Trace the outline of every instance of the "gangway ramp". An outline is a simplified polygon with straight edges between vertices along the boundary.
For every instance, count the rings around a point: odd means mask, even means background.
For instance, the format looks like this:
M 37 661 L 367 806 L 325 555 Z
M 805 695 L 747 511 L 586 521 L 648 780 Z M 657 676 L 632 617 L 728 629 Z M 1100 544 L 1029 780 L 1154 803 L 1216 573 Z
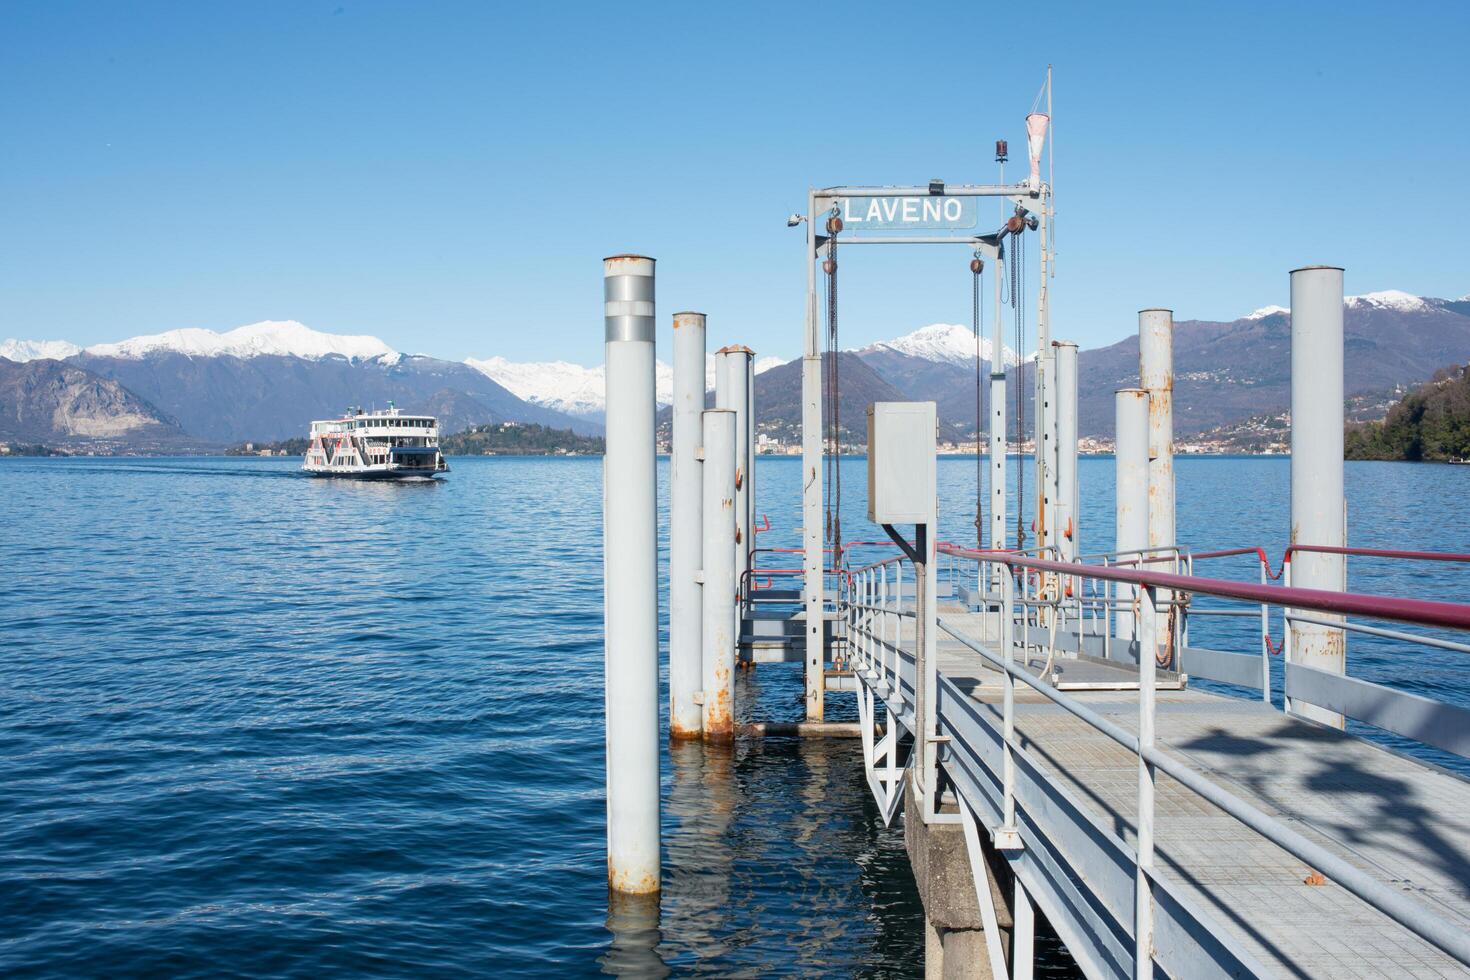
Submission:
M 1470 930 L 1470 783 L 1462 778 L 1345 733 L 1286 715 L 1259 702 L 1243 701 L 1189 688 L 1168 690 L 1160 670 L 1155 736 L 1158 747 L 1385 884 L 1432 905 Z M 1308 977 L 1467 976 L 1470 970 L 1162 772 L 1156 785 L 1154 839 L 1157 874 L 1177 897 L 1212 920 L 1219 938 L 1272 975 Z M 1063 798 L 1130 850 L 1137 845 L 1137 756 L 1037 692 L 1016 691 L 1015 733 L 1025 757 L 1020 766 L 1045 779 L 1047 794 Z M 989 726 L 1000 729 L 1001 674 L 961 643 L 941 635 L 939 646 L 940 689 L 961 691 Z M 1114 690 L 1075 690 L 1069 693 L 1094 711 L 1136 735 L 1139 710 L 1133 696 Z M 941 608 L 941 618 L 976 635 L 983 634 L 982 615 Z M 1134 666 L 1109 665 L 1099 673 L 1137 675 Z M 1018 780 L 1018 802 L 1025 813 L 1027 779 Z M 1132 953 L 1125 948 L 1117 967 L 1126 975 Z M 941 763 L 953 761 L 953 742 L 941 751 Z M 1089 928 L 1080 920 L 1070 925 L 1079 936 Z M 1063 934 L 1068 924 L 1052 923 Z

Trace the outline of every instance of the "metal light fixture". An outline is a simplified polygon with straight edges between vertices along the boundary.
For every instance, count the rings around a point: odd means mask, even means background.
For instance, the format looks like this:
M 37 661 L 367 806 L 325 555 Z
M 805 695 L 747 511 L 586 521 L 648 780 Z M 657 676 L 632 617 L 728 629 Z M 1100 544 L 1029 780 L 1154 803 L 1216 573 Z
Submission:
M 786 222 L 788 227 L 795 227 L 807 219 L 799 214 L 793 213 L 788 217 Z

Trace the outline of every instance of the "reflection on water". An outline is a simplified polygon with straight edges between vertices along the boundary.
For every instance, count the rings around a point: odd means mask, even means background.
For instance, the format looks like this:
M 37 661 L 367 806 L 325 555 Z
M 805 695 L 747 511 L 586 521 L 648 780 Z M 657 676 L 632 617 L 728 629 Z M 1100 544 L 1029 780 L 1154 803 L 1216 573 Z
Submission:
M 659 978 L 669 976 L 672 972 L 662 959 L 658 948 L 661 942 L 659 896 L 610 894 L 606 927 L 611 938 L 604 953 L 598 959 L 604 974 L 630 978 Z
M 922 973 L 922 909 L 905 855 L 901 828 L 885 829 L 869 796 L 856 739 L 740 739 L 732 745 L 670 742 L 664 785 L 664 886 L 662 904 L 611 899 L 607 923 L 611 941 L 598 963 L 604 973 L 633 977 L 666 975 L 763 976 L 773 973 L 812 976 L 912 977 Z M 799 665 L 739 674 L 737 700 L 749 712 L 790 713 L 780 706 L 801 702 Z

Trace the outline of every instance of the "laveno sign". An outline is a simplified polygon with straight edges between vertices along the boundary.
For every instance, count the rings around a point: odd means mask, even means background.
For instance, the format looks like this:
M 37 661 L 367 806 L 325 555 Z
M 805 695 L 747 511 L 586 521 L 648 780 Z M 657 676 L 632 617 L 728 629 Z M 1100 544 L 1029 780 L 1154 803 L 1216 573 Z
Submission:
M 840 215 L 846 230 L 961 230 L 974 228 L 978 223 L 978 204 L 975 198 L 935 195 L 924 197 L 854 197 L 842 199 Z

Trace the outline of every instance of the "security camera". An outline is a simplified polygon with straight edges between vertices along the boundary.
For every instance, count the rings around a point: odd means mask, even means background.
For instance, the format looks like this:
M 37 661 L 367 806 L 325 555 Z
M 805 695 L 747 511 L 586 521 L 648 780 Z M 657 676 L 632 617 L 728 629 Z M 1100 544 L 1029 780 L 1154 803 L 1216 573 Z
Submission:
M 787 218 L 787 227 L 795 227 L 805 220 L 804 216 L 794 213 Z

